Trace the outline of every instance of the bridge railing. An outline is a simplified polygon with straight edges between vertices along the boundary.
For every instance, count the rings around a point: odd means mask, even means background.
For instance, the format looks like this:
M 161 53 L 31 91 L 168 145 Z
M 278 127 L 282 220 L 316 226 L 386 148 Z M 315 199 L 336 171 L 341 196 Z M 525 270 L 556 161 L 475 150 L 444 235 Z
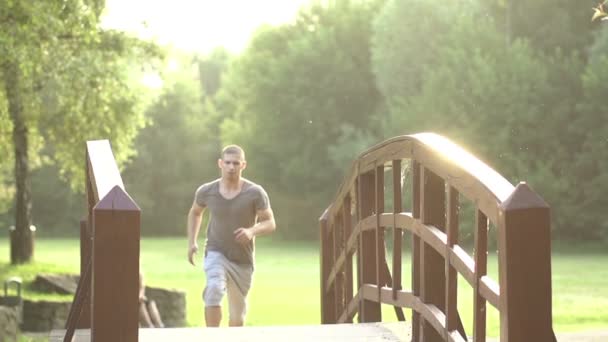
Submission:
M 486 341 L 486 302 L 500 311 L 500 341 L 555 341 L 552 325 L 550 235 L 550 214 L 548 205 L 524 183 L 514 186 L 495 171 L 461 148 L 441 136 L 429 132 L 390 139 L 364 152 L 353 164 L 331 205 L 320 218 L 321 254 L 321 311 L 323 324 L 351 322 L 357 314 L 360 322 L 381 322 L 381 303 L 394 306 L 399 318 L 403 319 L 401 308 L 412 308 L 412 341 L 465 341 L 470 334 L 476 341 Z M 474 254 L 470 256 L 458 243 L 460 196 L 475 205 Z M 470 284 L 474 293 L 473 331 L 467 335 L 462 325 L 457 307 L 457 279 L 458 273 Z M 488 226 L 490 221 L 497 229 L 499 282 L 487 275 Z M 412 233 L 411 261 L 412 281 L 411 290 L 403 290 L 402 277 L 403 231 Z M 408 166 L 412 176 L 412 212 L 403 212 L 402 183 L 402 170 Z M 385 212 L 384 175 L 386 170 L 392 170 L 393 211 Z M 392 271 L 388 266 L 385 249 L 385 232 L 390 229 L 392 233 L 393 252 Z M 356 261 L 356 293 L 353 293 L 353 255 Z
M 134 342 L 138 341 L 139 287 L 140 212 L 139 208 L 126 191 L 108 140 L 87 141 L 86 150 L 86 182 L 87 218 L 81 222 L 81 276 L 66 324 L 67 331 L 63 341 L 71 341 L 75 328 L 91 328 L 91 341 L 115 341 Z

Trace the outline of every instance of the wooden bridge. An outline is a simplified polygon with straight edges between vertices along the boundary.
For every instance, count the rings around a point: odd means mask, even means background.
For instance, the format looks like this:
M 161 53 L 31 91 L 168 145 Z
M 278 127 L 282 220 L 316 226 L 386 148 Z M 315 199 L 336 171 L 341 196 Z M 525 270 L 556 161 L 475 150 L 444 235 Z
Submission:
M 260 327 L 199 329 L 138 329 L 138 295 L 140 211 L 125 189 L 108 141 L 88 141 L 86 161 L 88 216 L 81 224 L 81 278 L 65 330 L 53 332 L 51 341 L 70 341 L 121 342 L 148 341 L 241 340 L 284 340 L 287 335 L 290 340 L 417 341 L 486 341 L 486 304 L 494 306 L 500 313 L 500 341 L 516 342 L 525 341 L 551 342 L 556 340 L 552 327 L 550 237 L 550 214 L 548 205 L 524 183 L 514 186 L 492 169 L 470 154 L 441 136 L 425 133 L 390 139 L 364 152 L 353 163 L 333 202 L 320 218 L 321 266 L 320 298 L 322 327 Z M 470 256 L 459 244 L 460 198 L 475 206 L 474 238 L 475 252 Z M 473 331 L 465 331 L 457 308 L 457 279 L 458 273 L 470 284 L 474 293 Z M 499 280 L 491 279 L 487 274 L 488 227 L 491 222 L 497 228 Z M 402 276 L 404 234 L 412 234 L 411 256 L 412 282 L 407 290 L 401 282 Z M 404 320 L 402 308 L 412 309 L 412 322 L 382 323 L 380 304 L 394 305 L 398 320 Z M 393 206 L 388 213 L 385 209 L 385 175 L 389 171 Z M 389 231 L 392 235 L 392 266 L 388 267 L 385 237 Z M 411 174 L 411 188 L 405 188 L 404 171 Z M 405 203 L 411 203 L 408 211 L 404 210 Z

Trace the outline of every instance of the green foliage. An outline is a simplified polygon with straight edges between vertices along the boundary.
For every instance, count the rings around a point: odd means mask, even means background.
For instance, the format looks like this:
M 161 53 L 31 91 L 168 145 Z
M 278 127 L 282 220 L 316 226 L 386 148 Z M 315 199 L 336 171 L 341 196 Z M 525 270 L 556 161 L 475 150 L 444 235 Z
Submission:
M 221 48 L 206 56 L 193 56 L 172 52 L 168 57 L 168 66 L 164 73 L 164 86 L 160 95 L 146 111 L 146 116 L 151 123 L 141 131 L 134 144 L 137 156 L 125 170 L 123 175 L 127 189 L 142 209 L 142 233 L 146 235 L 179 235 L 184 234 L 186 215 L 192 203 L 194 193 L 198 186 L 219 176 L 217 161 L 221 148 L 219 130 L 221 119 L 216 108 L 216 92 L 221 87 L 224 74 L 231 57 Z
M 408 132 L 433 131 L 449 137 L 470 150 L 514 183 L 524 179 L 546 199 L 553 208 L 556 237 L 596 238 L 606 230 L 601 208 L 603 204 L 598 185 L 602 180 L 605 140 L 601 138 L 605 124 L 599 122 L 600 107 L 580 106 L 579 102 L 594 104 L 601 103 L 603 73 L 586 71 L 582 84 L 580 78 L 585 64 L 577 53 L 565 54 L 558 50 L 550 53 L 535 49 L 528 39 L 516 39 L 506 45 L 492 18 L 485 17 L 474 2 L 453 2 L 436 11 L 436 5 L 424 1 L 393 1 L 384 8 L 375 25 L 376 31 L 373 50 L 375 76 L 389 107 L 389 116 L 384 129 L 385 136 L 401 135 L 406 127 Z M 605 70 L 606 65 L 602 65 L 589 70 Z M 450 16 L 441 11 L 459 14 Z M 603 59 L 602 55 L 597 57 L 600 64 Z M 588 180 L 581 186 L 581 178 Z M 402 20 L 408 25 L 399 25 Z M 591 61 L 596 59 L 594 51 Z
M 496 28 L 505 36 L 505 41 L 524 38 L 530 41 L 532 46 L 546 52 L 552 52 L 556 49 L 560 49 L 569 53 L 582 50 L 591 43 L 593 29 L 599 25 L 591 23 L 591 9 L 598 1 L 592 0 L 583 2 L 566 0 L 537 0 L 533 1 L 515 0 L 494 0 L 492 1 L 475 1 L 484 5 L 484 9 L 496 20 Z
M 360 151 L 360 144 L 347 145 L 344 140 L 357 136 L 371 142 L 378 133 L 378 127 L 372 118 L 381 103 L 380 95 L 375 86 L 370 67 L 369 43 L 371 38 L 371 21 L 382 2 L 337 1 L 330 4 L 315 3 L 301 10 L 293 24 L 262 28 L 255 35 L 249 47 L 230 69 L 225 83 L 218 96 L 218 103 L 224 118 L 221 128 L 223 143 L 233 142 L 243 145 L 248 155 L 249 165 L 247 175 L 269 188 L 279 227 L 292 236 L 316 236 L 316 217 L 328 204 L 347 167 Z
M 122 33 L 99 28 L 99 17 L 105 1 L 95 0 L 52 0 L 48 1 L 8 1 L 0 4 L 0 121 L 2 129 L 0 137 L 0 151 L 3 157 L 0 167 L 0 183 L 6 184 L 0 194 L 0 212 L 5 212 L 8 207 L 4 198 L 11 196 L 16 177 L 30 182 L 28 170 L 12 174 L 14 158 L 13 133 L 28 141 L 29 154 L 21 156 L 32 170 L 49 163 L 56 163 L 58 171 L 74 189 L 82 189 L 84 184 L 84 141 L 95 139 L 110 139 L 117 161 L 122 165 L 135 153 L 130 147 L 137 131 L 144 126 L 143 107 L 146 91 L 138 84 L 142 73 L 155 67 L 161 53 L 155 45 L 139 41 Z M 65 193 L 65 189 L 54 189 L 55 193 Z M 22 125 L 23 129 L 13 129 Z

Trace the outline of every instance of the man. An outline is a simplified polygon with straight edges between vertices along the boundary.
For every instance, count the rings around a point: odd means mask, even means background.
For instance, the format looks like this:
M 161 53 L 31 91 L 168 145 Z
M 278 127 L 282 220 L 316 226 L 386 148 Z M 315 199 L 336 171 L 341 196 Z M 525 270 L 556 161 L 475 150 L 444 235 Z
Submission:
M 194 266 L 194 256 L 198 251 L 197 240 L 204 210 L 208 208 L 210 212 L 205 250 L 204 265 L 207 281 L 203 294 L 205 305 L 205 322 L 208 327 L 216 327 L 220 325 L 222 317 L 221 300 L 227 292 L 229 307 L 229 326 L 244 326 L 247 305 L 247 295 L 251 285 L 254 267 L 254 241 L 256 236 L 272 233 L 276 228 L 275 222 L 268 196 L 262 187 L 242 177 L 242 173 L 246 166 L 245 153 L 241 147 L 232 144 L 223 149 L 218 164 L 221 171 L 221 178 L 201 186 L 196 191 L 194 201 L 188 215 L 188 260 Z

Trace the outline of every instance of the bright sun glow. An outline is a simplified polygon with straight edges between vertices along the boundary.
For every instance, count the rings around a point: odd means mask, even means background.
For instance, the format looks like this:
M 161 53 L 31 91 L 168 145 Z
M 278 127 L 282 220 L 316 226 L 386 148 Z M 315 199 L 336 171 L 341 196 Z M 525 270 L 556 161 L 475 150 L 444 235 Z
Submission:
M 141 38 L 154 39 L 161 44 L 168 44 L 182 50 L 205 53 L 211 51 L 214 47 L 223 46 L 232 52 L 239 52 L 245 47 L 253 32 L 258 26 L 265 23 L 274 25 L 291 21 L 295 18 L 298 8 L 309 1 L 304 0 L 172 0 L 106 0 L 106 10 L 103 20 L 103 26 L 107 28 L 119 29 L 137 34 Z

